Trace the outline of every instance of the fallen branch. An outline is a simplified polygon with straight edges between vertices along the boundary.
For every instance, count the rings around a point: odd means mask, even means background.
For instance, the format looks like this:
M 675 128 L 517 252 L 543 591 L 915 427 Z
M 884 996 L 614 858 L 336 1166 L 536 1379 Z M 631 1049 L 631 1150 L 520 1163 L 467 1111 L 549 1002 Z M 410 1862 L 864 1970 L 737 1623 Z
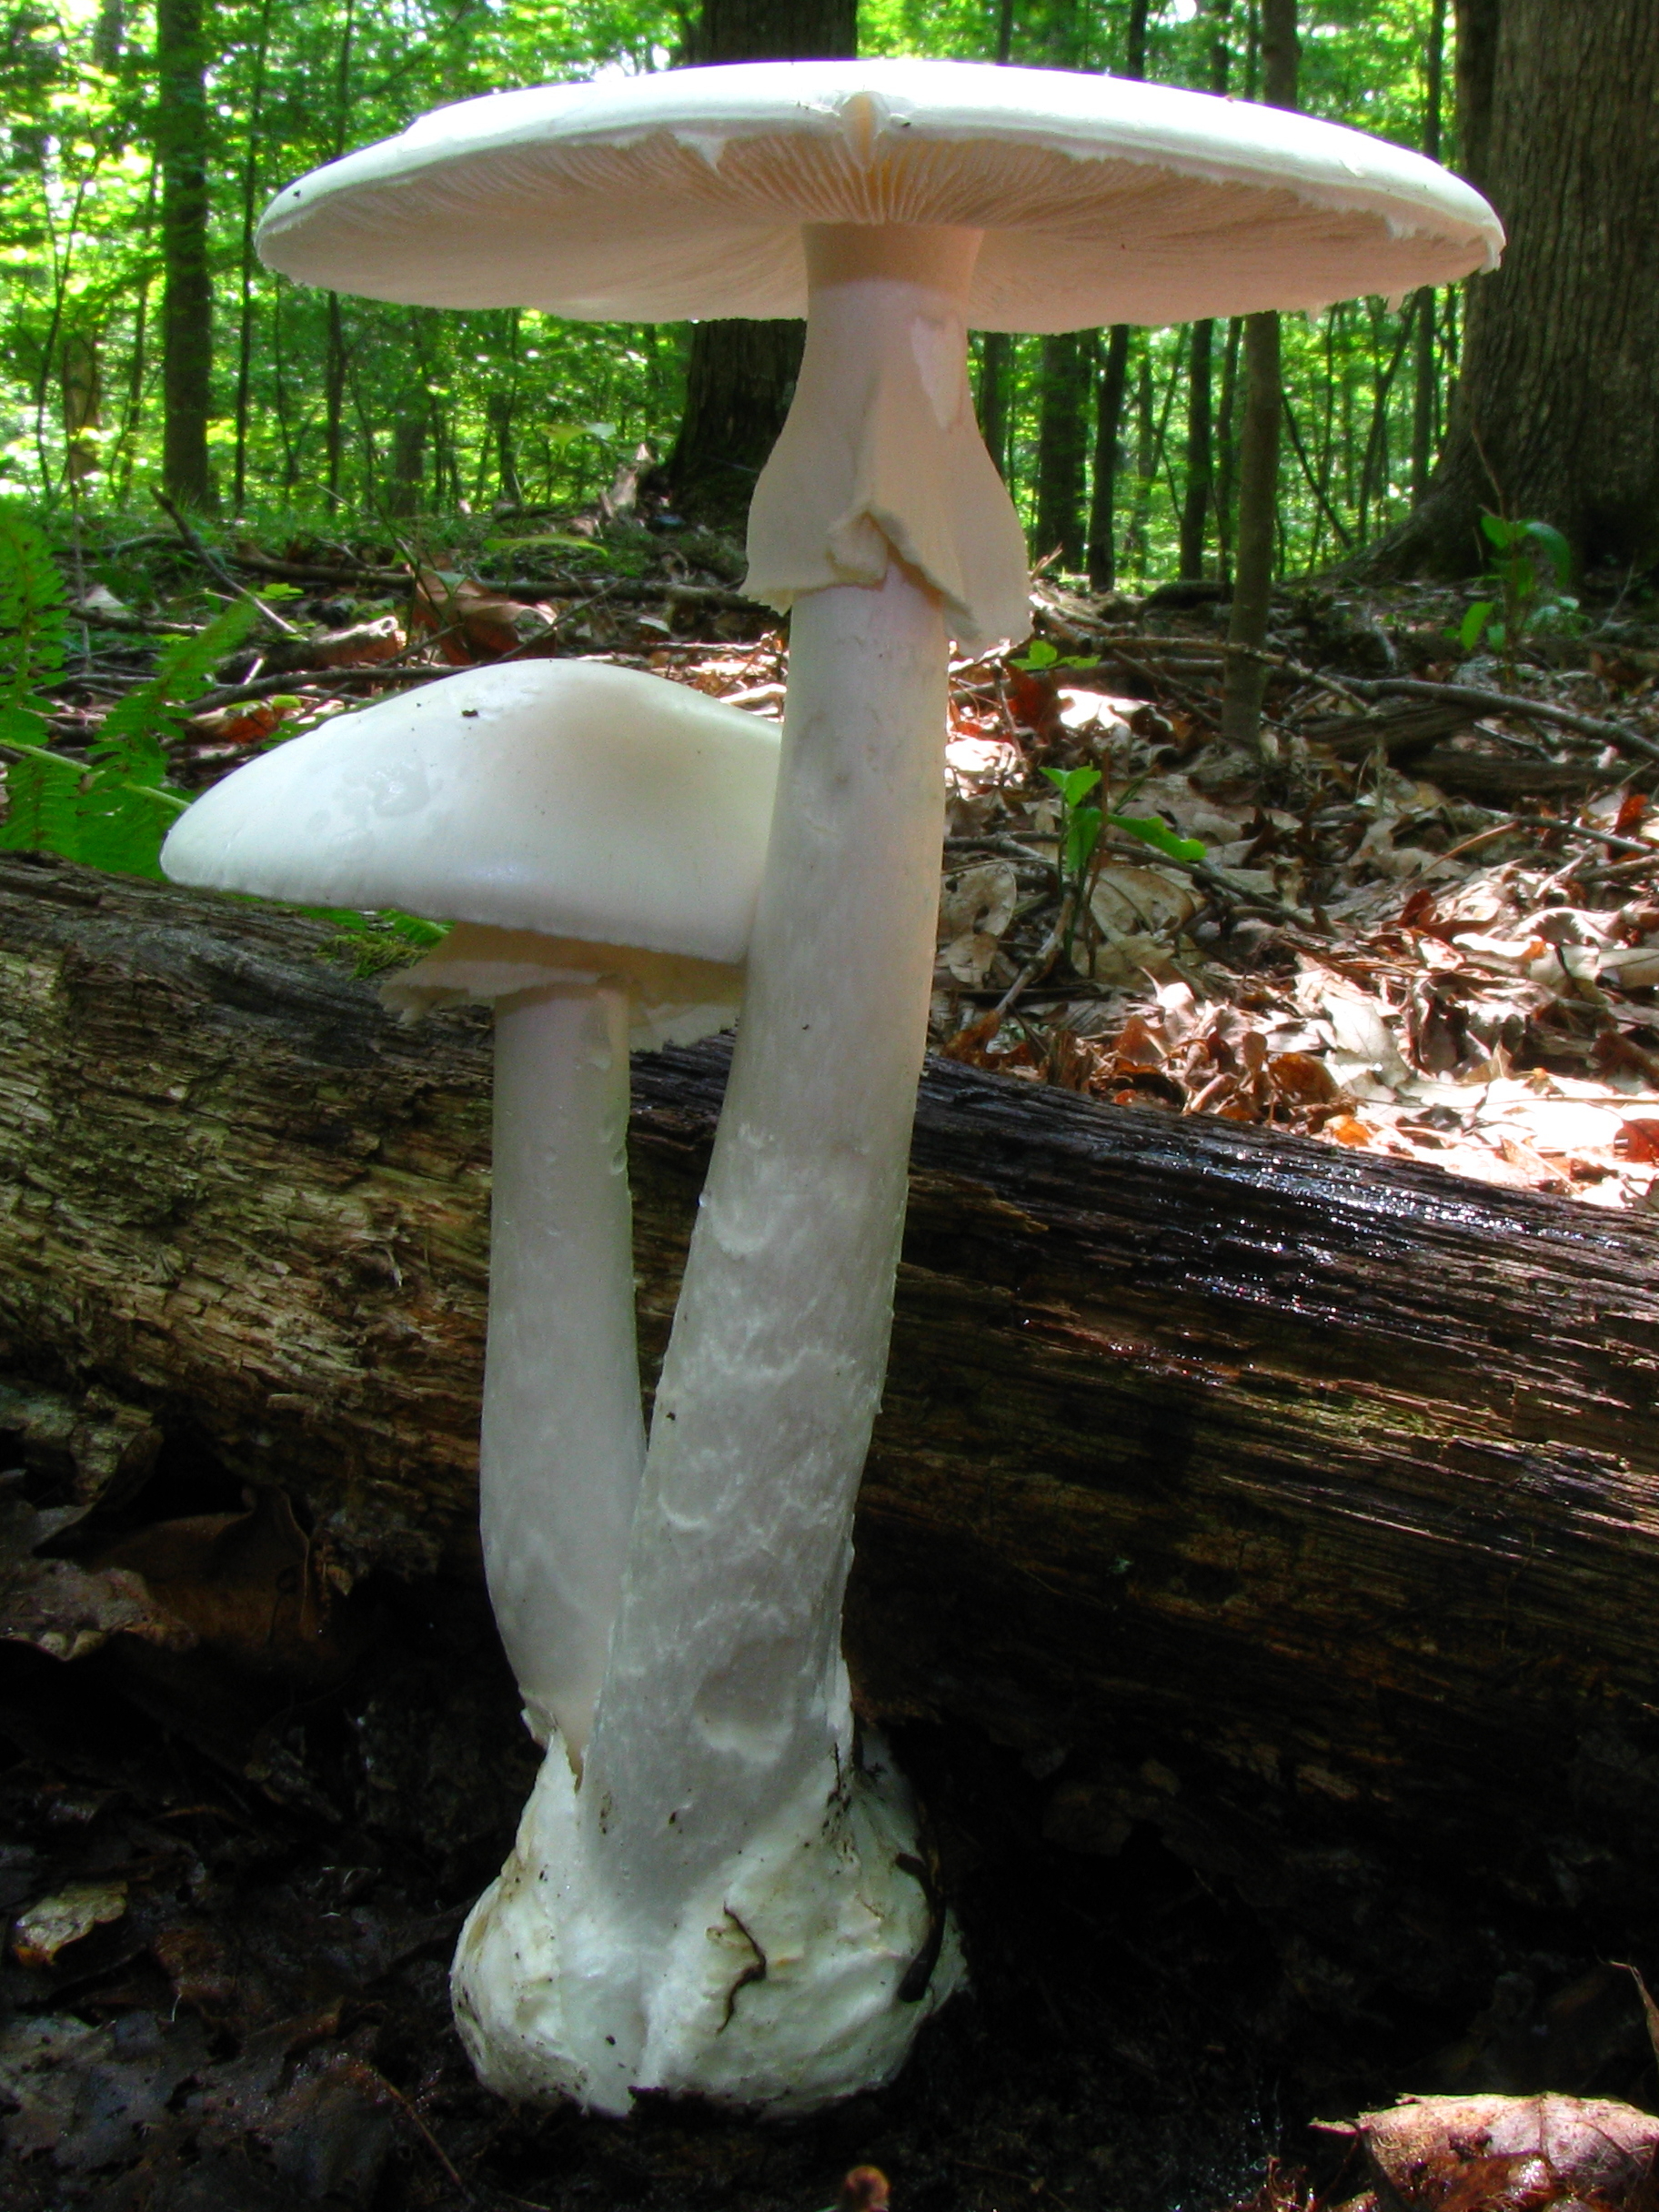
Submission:
M 1659 744 L 1622 725 L 1557 706 L 1549 701 L 1489 691 L 1480 687 L 1434 683 L 1421 679 L 1391 678 L 1375 679 L 1347 679 L 1352 689 L 1364 697 L 1400 696 L 1434 699 L 1468 706 L 1482 713 L 1506 714 L 1553 723 L 1624 750 L 1632 750 L 1649 759 L 1659 761 Z
M 172 519 L 185 546 L 233 596 L 247 599 L 264 618 L 280 633 L 292 638 L 301 635 L 299 630 L 231 574 L 165 492 L 156 488 L 153 496 Z
M 596 592 L 629 602 L 679 601 L 718 610 L 775 614 L 751 599 L 728 588 L 663 580 L 619 578 L 480 579 L 477 580 L 497 593 L 532 599 L 581 598 Z M 326 564 L 288 562 L 248 552 L 236 552 L 227 557 L 238 567 L 281 580 L 324 583 L 371 591 L 412 592 L 417 582 L 414 574 L 407 568 L 349 568 Z

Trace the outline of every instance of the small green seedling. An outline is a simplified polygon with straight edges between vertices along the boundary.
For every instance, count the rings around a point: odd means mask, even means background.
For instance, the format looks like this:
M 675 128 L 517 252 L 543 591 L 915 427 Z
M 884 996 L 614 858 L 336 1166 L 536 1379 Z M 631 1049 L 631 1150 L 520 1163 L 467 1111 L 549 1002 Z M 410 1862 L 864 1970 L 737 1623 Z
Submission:
M 1102 828 L 1113 829 L 1178 861 L 1191 863 L 1202 860 L 1206 849 L 1200 840 L 1181 838 L 1159 818 L 1130 816 L 1087 803 L 1102 780 L 1100 769 L 1083 765 L 1071 769 L 1042 769 L 1043 775 L 1057 788 L 1061 799 L 1057 864 L 1065 907 L 1064 948 L 1069 958 L 1076 924 L 1086 903 Z
M 1481 530 L 1492 550 L 1489 569 L 1482 580 L 1496 587 L 1497 595 L 1473 601 L 1459 625 L 1445 633 L 1467 654 L 1483 644 L 1503 655 L 1513 669 L 1515 647 L 1525 635 L 1571 634 L 1578 620 L 1579 601 L 1564 589 L 1571 578 L 1571 551 L 1563 536 L 1551 525 L 1537 520 L 1518 521 L 1488 510 L 1481 516 Z
M 1022 655 L 1009 658 L 1006 665 L 1023 673 L 1038 673 L 1059 668 L 1095 668 L 1098 664 L 1098 656 L 1080 655 L 1061 655 L 1052 643 L 1045 639 L 1033 638 Z

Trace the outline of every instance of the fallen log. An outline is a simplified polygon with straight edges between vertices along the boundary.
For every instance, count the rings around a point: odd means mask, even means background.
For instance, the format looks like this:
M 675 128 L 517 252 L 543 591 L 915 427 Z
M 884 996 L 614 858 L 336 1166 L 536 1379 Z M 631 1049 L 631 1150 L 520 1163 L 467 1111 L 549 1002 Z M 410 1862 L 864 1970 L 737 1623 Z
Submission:
M 891 1374 L 861 1497 L 848 1649 L 866 1713 L 976 1731 L 1022 1758 L 1053 1840 L 1108 1855 L 1151 1836 L 1293 1936 L 1300 1975 L 1338 1993 L 1480 1975 L 1483 1911 L 1577 1908 L 1609 1943 L 1646 1917 L 1658 1868 L 1659 1221 L 1459 1181 L 1426 1168 L 1204 1118 L 1180 1120 L 933 1062 L 921 1092 Z M 487 1267 L 488 1034 L 483 1016 L 460 1012 L 401 1030 L 327 950 L 327 926 L 275 910 L 5 855 L 0 876 L 0 1363 L 15 1377 L 83 1392 L 206 1438 L 228 1469 L 286 1492 L 349 1573 L 477 1573 L 471 1497 Z M 642 1338 L 649 1372 L 659 1359 L 727 1063 L 719 1044 L 638 1060 L 632 1132 Z

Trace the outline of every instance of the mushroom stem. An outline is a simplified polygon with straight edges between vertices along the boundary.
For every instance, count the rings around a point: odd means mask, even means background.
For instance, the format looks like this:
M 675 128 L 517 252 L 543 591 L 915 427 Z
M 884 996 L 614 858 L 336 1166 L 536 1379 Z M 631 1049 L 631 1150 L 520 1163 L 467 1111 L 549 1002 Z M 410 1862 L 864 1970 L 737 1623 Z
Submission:
M 625 1589 L 590 1757 L 593 1807 L 607 1795 L 608 1853 L 643 1932 L 673 1918 L 689 1885 L 737 1852 L 809 1771 L 820 1771 L 826 1797 L 852 1766 L 852 1724 L 839 1636 L 853 1508 L 885 1371 L 916 1089 L 925 1043 L 944 799 L 945 638 L 939 598 L 894 563 L 879 588 L 842 587 L 807 595 L 795 608 L 782 769 L 737 1051 L 657 1403 Z
M 733 1068 L 661 1381 L 606 1675 L 578 1789 L 561 1760 L 546 1763 L 508 1866 L 463 1930 L 455 1972 L 457 2020 L 481 2076 L 513 2096 L 564 2091 L 604 2110 L 625 2110 L 634 2086 L 689 2090 L 780 2111 L 804 2111 L 890 2077 L 921 2019 L 960 1978 L 960 1952 L 930 1898 L 907 1795 L 876 1745 L 857 1746 L 840 1633 L 854 1503 L 883 1381 L 931 977 L 945 787 L 947 605 L 964 601 L 950 498 L 918 509 L 908 435 L 961 450 L 967 402 L 962 304 L 976 235 L 837 227 L 808 238 L 812 287 L 807 356 L 776 478 L 757 494 L 759 535 L 816 443 L 840 477 L 817 536 L 834 573 L 870 563 L 866 580 L 820 583 L 781 568 L 812 544 L 774 528 L 767 575 L 795 600 L 782 762 Z
M 497 1003 L 489 1310 L 480 1457 L 481 1535 L 492 1604 L 534 1734 L 545 1744 L 556 1729 L 573 1760 L 580 1762 L 598 1694 L 645 1450 L 636 1348 L 630 1202 L 625 1154 L 628 1109 L 628 1000 L 624 989 L 572 984 L 518 993 Z

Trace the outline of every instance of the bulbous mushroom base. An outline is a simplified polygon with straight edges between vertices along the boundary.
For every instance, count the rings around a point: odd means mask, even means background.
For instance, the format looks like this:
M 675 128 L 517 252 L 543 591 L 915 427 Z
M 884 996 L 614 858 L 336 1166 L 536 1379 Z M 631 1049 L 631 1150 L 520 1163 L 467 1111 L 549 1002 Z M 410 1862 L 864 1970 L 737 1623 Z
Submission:
M 632 1934 L 578 1813 L 578 1785 L 557 1742 L 544 1765 L 507 1867 L 467 1919 L 451 1974 L 457 2023 L 478 2076 L 513 2100 L 546 2104 L 568 2097 L 602 2114 L 626 2114 L 635 2089 L 669 2090 L 782 2116 L 806 2114 L 894 2077 L 921 2022 L 963 1983 L 965 1970 L 956 1927 L 932 1895 L 919 1849 L 910 1792 L 884 1761 L 855 1773 L 850 1782 L 815 1776 L 778 1819 L 686 1900 L 666 1941 Z

